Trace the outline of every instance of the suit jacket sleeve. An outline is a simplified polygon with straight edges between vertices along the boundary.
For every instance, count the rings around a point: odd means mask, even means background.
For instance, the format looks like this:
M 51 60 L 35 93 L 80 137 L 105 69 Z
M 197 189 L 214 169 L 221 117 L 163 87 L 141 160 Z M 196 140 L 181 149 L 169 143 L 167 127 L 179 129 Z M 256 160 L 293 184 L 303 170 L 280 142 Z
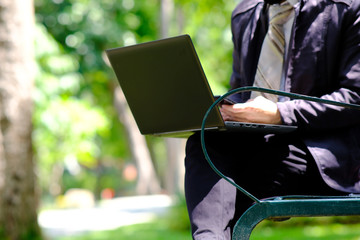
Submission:
M 333 65 L 338 67 L 337 73 L 333 81 L 336 82 L 337 88 L 331 93 L 321 96 L 321 98 L 331 100 L 347 103 L 360 104 L 360 14 L 359 3 L 353 0 L 353 3 L 346 12 L 343 17 L 342 26 L 338 26 L 337 31 L 341 31 L 341 46 L 339 46 L 338 54 L 339 58 L 332 56 Z M 349 127 L 356 125 L 360 126 L 360 111 L 351 109 L 301 100 L 291 100 L 293 101 L 281 102 L 277 104 L 282 117 L 283 124 L 288 125 L 296 125 L 303 130 L 323 129 Z

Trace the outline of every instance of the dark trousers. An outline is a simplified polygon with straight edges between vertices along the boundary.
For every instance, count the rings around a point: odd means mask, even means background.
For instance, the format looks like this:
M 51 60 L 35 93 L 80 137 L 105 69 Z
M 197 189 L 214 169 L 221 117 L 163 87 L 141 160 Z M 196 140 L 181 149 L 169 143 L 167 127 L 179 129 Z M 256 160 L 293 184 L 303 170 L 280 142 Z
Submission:
M 250 133 L 239 133 L 207 132 L 205 136 L 207 150 L 215 166 L 224 174 L 258 198 L 286 195 L 337 195 L 342 194 L 328 187 L 322 179 L 317 168 L 315 161 L 302 141 L 296 134 L 276 135 L 265 135 Z M 199 133 L 190 137 L 187 142 L 185 164 L 186 169 L 185 180 L 185 193 L 192 230 L 193 238 L 197 240 L 203 239 L 210 240 L 214 239 L 219 240 L 231 239 L 232 228 L 241 214 L 252 204 L 251 200 L 229 183 L 222 179 L 211 169 L 202 152 Z

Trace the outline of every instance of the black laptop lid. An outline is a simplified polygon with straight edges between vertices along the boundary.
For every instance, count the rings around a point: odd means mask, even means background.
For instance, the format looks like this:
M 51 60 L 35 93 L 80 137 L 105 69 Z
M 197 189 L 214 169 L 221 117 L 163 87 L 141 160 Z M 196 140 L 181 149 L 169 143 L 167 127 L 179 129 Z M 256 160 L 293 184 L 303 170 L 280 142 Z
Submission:
M 190 38 L 188 35 L 175 37 L 126 47 L 106 50 L 106 52 L 122 89 L 139 128 L 142 134 L 160 134 L 171 132 L 198 130 L 201 126 L 202 120 L 206 111 L 214 101 L 213 96 Z M 213 114 L 209 118 L 207 122 L 207 128 L 215 128 L 224 125 L 218 109 L 215 109 Z

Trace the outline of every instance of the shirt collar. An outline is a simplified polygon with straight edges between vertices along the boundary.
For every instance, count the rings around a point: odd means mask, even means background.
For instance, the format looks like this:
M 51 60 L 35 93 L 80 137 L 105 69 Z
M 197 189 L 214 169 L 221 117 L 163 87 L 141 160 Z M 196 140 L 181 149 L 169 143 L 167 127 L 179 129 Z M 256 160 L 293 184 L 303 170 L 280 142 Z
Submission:
M 280 6 L 284 4 L 289 4 L 293 7 L 296 7 L 294 6 L 300 2 L 300 0 L 287 0 L 283 2 L 283 3 L 271 5 L 269 6 Z
M 300 3 L 300 0 L 299 0 L 288 0 L 286 1 L 290 3 L 288 4 L 291 4 L 294 8 L 295 6 L 299 1 Z

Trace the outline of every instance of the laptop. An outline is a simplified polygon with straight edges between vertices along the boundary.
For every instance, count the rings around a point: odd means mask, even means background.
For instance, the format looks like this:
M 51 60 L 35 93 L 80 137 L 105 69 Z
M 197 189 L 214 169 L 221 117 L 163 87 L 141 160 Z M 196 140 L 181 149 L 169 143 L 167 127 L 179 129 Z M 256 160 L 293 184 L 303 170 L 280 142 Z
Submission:
M 215 100 L 189 34 L 119 48 L 107 49 L 106 53 L 140 131 L 144 135 L 154 135 L 172 137 L 189 137 L 193 132 L 200 131 L 203 118 L 205 113 Z M 207 120 L 205 129 L 213 131 L 248 131 L 266 133 L 286 133 L 295 131 L 296 127 L 292 126 L 231 122 L 224 122 L 218 108 L 214 108 Z

